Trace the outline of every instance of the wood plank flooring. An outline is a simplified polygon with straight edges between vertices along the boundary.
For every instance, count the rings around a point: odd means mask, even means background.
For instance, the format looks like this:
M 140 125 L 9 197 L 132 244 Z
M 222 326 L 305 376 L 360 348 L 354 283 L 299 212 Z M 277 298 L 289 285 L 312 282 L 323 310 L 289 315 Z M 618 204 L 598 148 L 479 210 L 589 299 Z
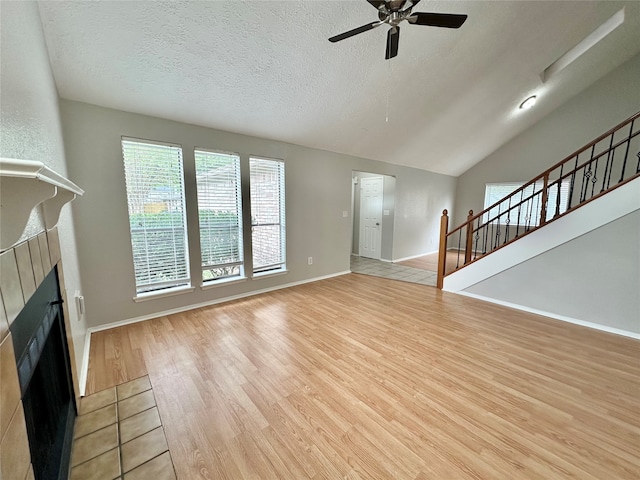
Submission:
M 399 262 L 396 262 L 400 265 L 433 272 L 438 272 L 438 252 L 422 256 Z M 450 273 L 456 270 L 457 266 L 461 266 L 464 265 L 464 251 L 452 250 L 448 250 L 445 261 L 446 261 L 446 272 Z
M 640 479 L 640 342 L 438 291 L 432 287 L 352 274 L 92 334 L 87 394 L 148 374 L 179 479 L 576 479 Z
M 435 272 L 439 271 L 438 270 L 438 252 L 402 261 L 397 263 L 404 266 Z M 455 268 L 455 263 L 453 263 L 453 268 Z M 453 258 L 451 255 L 446 256 Z M 451 260 L 448 257 L 447 260 Z M 449 264 L 448 269 L 449 271 Z

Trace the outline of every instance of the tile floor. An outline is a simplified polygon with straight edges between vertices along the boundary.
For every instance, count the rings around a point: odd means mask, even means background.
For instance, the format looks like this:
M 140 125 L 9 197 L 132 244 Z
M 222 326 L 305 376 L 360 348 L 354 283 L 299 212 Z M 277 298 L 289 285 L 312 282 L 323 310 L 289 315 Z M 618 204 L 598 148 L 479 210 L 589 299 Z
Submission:
M 175 480 L 176 476 L 148 375 L 85 397 L 81 399 L 79 415 L 76 420 L 71 460 L 72 468 L 69 480 Z
M 436 272 L 413 268 L 389 262 L 384 262 L 377 260 L 351 255 L 351 271 L 355 273 L 365 274 L 413 283 L 417 283 L 430 286 L 436 286 L 437 278 Z

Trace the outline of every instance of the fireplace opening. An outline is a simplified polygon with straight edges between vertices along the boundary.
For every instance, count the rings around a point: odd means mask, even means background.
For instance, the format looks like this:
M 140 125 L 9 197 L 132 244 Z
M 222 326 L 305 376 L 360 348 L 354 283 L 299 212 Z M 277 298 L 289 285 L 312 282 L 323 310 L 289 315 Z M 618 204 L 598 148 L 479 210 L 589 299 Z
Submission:
M 53 268 L 10 327 L 13 339 L 32 462 L 36 480 L 55 480 L 68 478 L 73 427 L 76 415 L 73 386 L 63 314 L 61 306 L 62 302 L 59 287 L 57 269 Z

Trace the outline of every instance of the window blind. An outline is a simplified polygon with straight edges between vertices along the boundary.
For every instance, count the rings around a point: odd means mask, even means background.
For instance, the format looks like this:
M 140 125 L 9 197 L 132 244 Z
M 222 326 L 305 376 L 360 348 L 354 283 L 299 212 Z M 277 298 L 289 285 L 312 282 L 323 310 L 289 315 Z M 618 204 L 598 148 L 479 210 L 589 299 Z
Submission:
M 242 275 L 243 252 L 242 247 L 242 222 L 240 166 L 239 155 L 201 150 L 195 150 L 196 180 L 200 229 L 201 259 L 203 281 L 212 281 L 218 279 Z
M 134 268 L 135 273 L 136 289 L 138 293 L 189 284 L 189 275 L 185 213 L 182 150 L 180 146 L 126 138 L 122 137 L 122 143 Z
M 285 268 L 285 245 L 286 241 L 285 218 L 285 202 L 284 161 L 259 158 L 250 158 L 250 189 L 252 224 L 253 272 L 258 273 Z
M 519 216 L 517 207 L 512 209 L 509 218 L 511 225 L 539 225 L 541 209 L 543 181 L 528 186 L 522 191 L 522 195 L 518 194 L 510 201 L 512 207 L 522 200 Z M 485 197 L 485 209 L 522 187 L 523 183 L 513 182 L 501 183 L 486 184 Z M 558 193 L 558 187 L 556 183 L 547 190 L 548 199 L 547 204 L 546 220 L 550 220 L 555 215 Z M 509 200 L 499 204 L 484 215 L 484 222 L 493 221 L 501 213 L 505 213 L 509 208 Z M 560 184 L 560 214 L 567 210 L 570 181 L 565 181 Z M 506 215 L 502 215 L 499 223 L 505 223 Z

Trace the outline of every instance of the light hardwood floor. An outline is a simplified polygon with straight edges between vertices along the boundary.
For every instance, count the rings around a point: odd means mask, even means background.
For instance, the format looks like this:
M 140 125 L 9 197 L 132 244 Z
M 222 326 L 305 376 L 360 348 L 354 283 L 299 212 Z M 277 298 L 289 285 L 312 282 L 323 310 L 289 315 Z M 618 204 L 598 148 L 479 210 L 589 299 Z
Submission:
M 640 479 L 640 342 L 438 291 L 432 287 L 353 274 L 92 334 L 87 394 L 148 373 L 179 479 L 443 479 Z
M 438 252 L 429 254 L 396 263 L 404 266 L 434 272 L 438 272 Z M 459 266 L 464 265 L 464 252 L 456 250 L 448 250 L 446 257 L 446 272 L 453 272 Z

